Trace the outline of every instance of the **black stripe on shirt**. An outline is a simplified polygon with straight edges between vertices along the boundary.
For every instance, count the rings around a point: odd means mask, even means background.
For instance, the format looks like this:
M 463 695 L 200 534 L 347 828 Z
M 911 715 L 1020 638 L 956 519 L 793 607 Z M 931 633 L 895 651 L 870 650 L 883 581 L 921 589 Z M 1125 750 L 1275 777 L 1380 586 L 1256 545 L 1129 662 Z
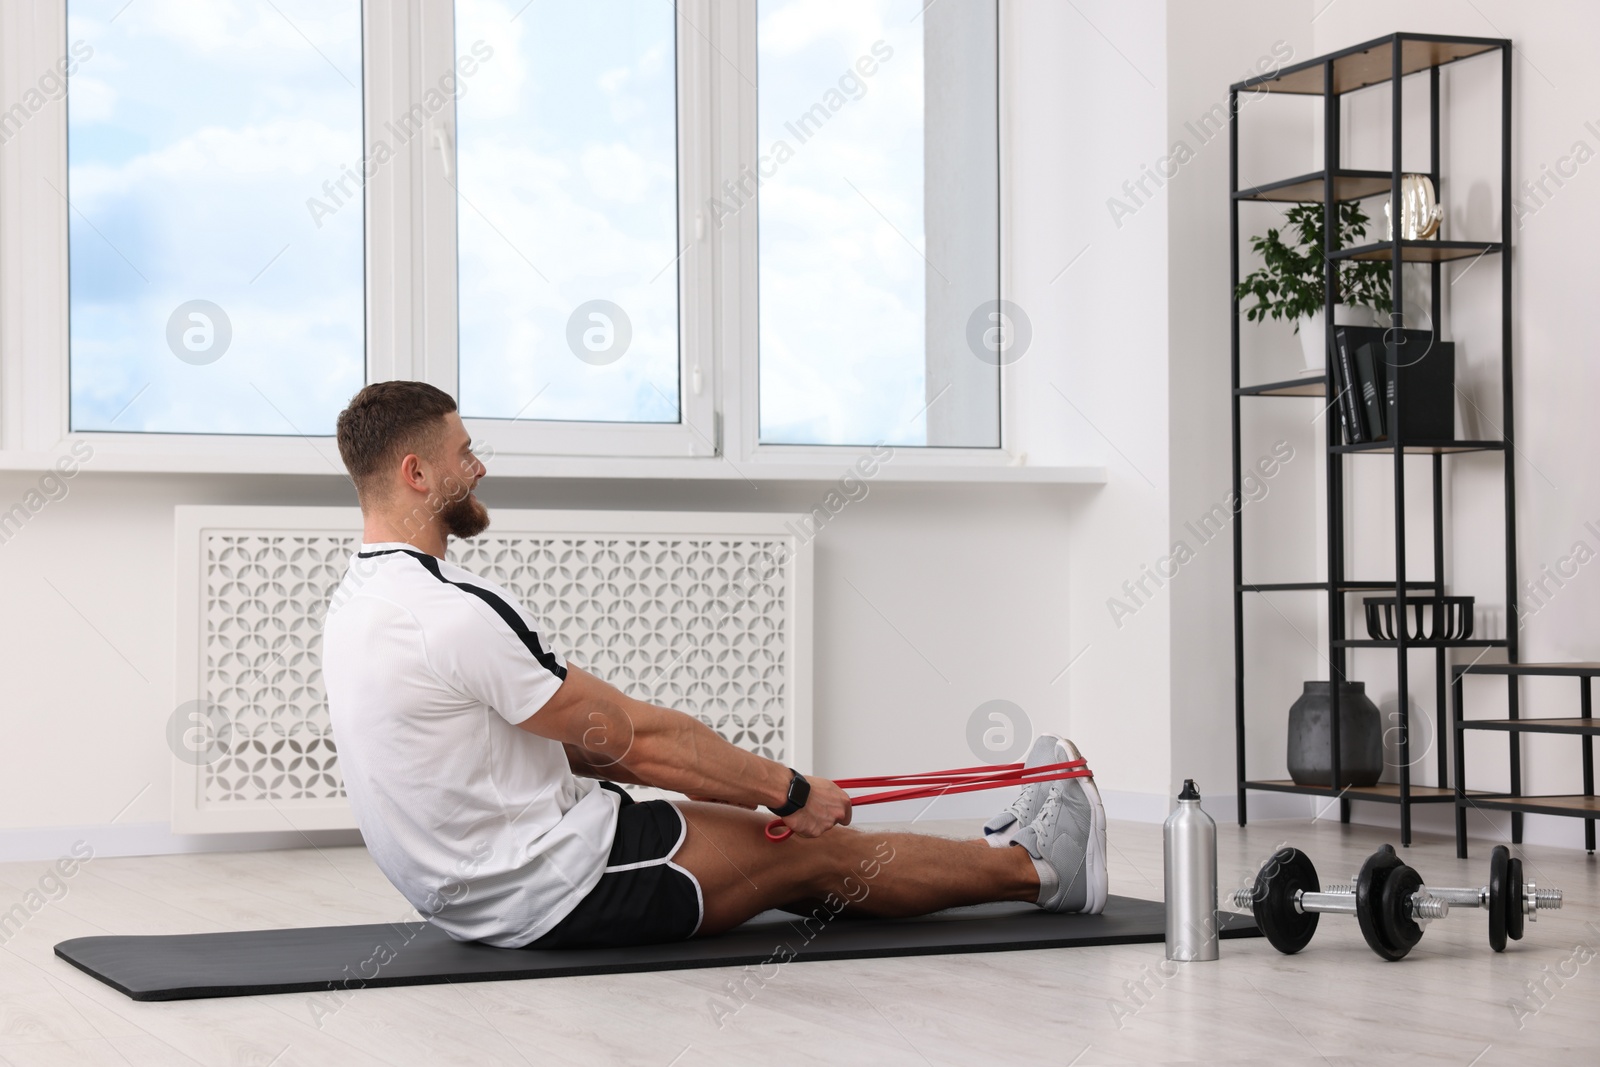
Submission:
M 372 552 L 360 552 L 357 557 L 365 558 L 394 553 L 403 553 L 416 559 L 440 582 L 463 590 L 483 600 L 508 625 L 538 662 L 563 682 L 567 675 L 567 670 L 552 654 L 544 650 L 537 634 L 528 628 L 514 607 L 496 594 L 486 589 L 465 583 L 452 581 L 442 575 L 437 558 L 425 553 L 403 549 L 389 549 Z

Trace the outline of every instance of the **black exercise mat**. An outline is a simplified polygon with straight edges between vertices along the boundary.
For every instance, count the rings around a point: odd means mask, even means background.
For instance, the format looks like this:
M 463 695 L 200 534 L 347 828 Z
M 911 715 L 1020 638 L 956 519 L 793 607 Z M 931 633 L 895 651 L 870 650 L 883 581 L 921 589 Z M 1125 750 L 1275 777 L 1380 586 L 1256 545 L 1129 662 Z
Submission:
M 1102 915 L 1051 914 L 1028 904 L 998 903 L 949 910 L 920 918 L 891 920 L 832 918 L 826 923 L 772 910 L 725 934 L 675 943 L 627 948 L 547 950 L 507 949 L 454 941 L 437 928 L 424 922 L 154 936 L 96 936 L 71 939 L 54 946 L 56 955 L 133 999 L 159 1001 L 470 981 L 505 980 L 728 966 L 767 965 L 788 960 L 832 960 L 1163 942 L 1165 921 L 1163 904 L 1112 895 Z M 1222 938 L 1261 936 L 1250 916 L 1223 912 Z

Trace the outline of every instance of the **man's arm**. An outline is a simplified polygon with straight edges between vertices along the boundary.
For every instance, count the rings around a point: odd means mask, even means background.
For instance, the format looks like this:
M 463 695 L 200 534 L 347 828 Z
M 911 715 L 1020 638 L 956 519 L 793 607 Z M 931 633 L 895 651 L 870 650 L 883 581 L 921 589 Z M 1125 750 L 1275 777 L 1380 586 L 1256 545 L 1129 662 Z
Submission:
M 792 775 L 788 767 L 734 746 L 692 716 L 632 699 L 593 675 L 569 664 L 562 687 L 534 714 L 518 725 L 525 730 L 562 743 L 576 771 L 628 783 L 646 785 L 747 806 L 762 805 L 777 807 L 785 804 Z M 784 819 L 801 836 L 816 837 L 834 825 L 850 821 L 850 798 L 830 780 L 806 776 L 812 790 L 804 807 Z
M 592 762 L 590 755 L 577 745 L 566 743 L 563 745 L 572 773 L 577 776 L 606 780 L 627 784 L 642 785 L 646 784 L 638 780 L 621 765 L 599 766 Z M 535 732 L 528 723 L 524 723 L 523 728 Z
M 620 764 L 613 764 L 608 767 L 601 767 L 591 763 L 588 755 L 576 745 L 563 744 L 571 772 L 576 776 L 629 784 L 646 785 Z M 723 803 L 734 803 L 711 797 L 689 794 L 687 799 Z M 757 807 L 754 803 L 735 805 L 752 811 Z

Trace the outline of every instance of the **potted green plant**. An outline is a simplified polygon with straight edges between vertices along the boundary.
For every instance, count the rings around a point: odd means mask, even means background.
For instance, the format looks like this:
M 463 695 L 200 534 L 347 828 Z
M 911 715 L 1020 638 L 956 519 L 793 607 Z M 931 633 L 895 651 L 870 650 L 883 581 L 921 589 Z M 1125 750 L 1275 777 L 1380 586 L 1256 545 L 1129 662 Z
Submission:
M 1303 346 L 1307 373 L 1324 371 L 1326 349 L 1323 205 L 1303 204 L 1288 209 L 1283 230 L 1273 229 L 1251 239 L 1251 246 L 1260 257 L 1263 265 L 1240 282 L 1235 293 L 1239 300 L 1254 296 L 1256 302 L 1245 310 L 1247 320 L 1254 322 L 1270 317 L 1292 321 Z M 1335 325 L 1373 325 L 1374 314 L 1386 315 L 1391 311 L 1390 264 L 1386 261 L 1341 262 L 1336 278 Z M 1366 234 L 1368 218 L 1356 201 L 1338 204 L 1334 247 L 1350 247 Z

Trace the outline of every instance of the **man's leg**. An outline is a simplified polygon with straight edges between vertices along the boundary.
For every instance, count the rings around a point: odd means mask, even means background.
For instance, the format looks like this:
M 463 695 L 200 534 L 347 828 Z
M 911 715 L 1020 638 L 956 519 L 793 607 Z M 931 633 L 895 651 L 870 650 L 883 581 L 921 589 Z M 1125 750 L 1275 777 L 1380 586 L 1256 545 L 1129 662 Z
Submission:
M 839 825 L 814 840 L 794 836 L 777 843 L 763 836 L 768 816 L 726 805 L 682 800 L 677 803 L 689 830 L 674 860 L 700 882 L 705 910 L 699 934 L 724 932 L 767 909 L 834 896 L 857 914 L 892 917 L 923 914 L 955 906 L 1002 900 L 1037 901 L 1041 883 L 1034 861 L 1023 847 L 993 847 L 983 840 L 959 841 L 921 834 L 865 832 Z

